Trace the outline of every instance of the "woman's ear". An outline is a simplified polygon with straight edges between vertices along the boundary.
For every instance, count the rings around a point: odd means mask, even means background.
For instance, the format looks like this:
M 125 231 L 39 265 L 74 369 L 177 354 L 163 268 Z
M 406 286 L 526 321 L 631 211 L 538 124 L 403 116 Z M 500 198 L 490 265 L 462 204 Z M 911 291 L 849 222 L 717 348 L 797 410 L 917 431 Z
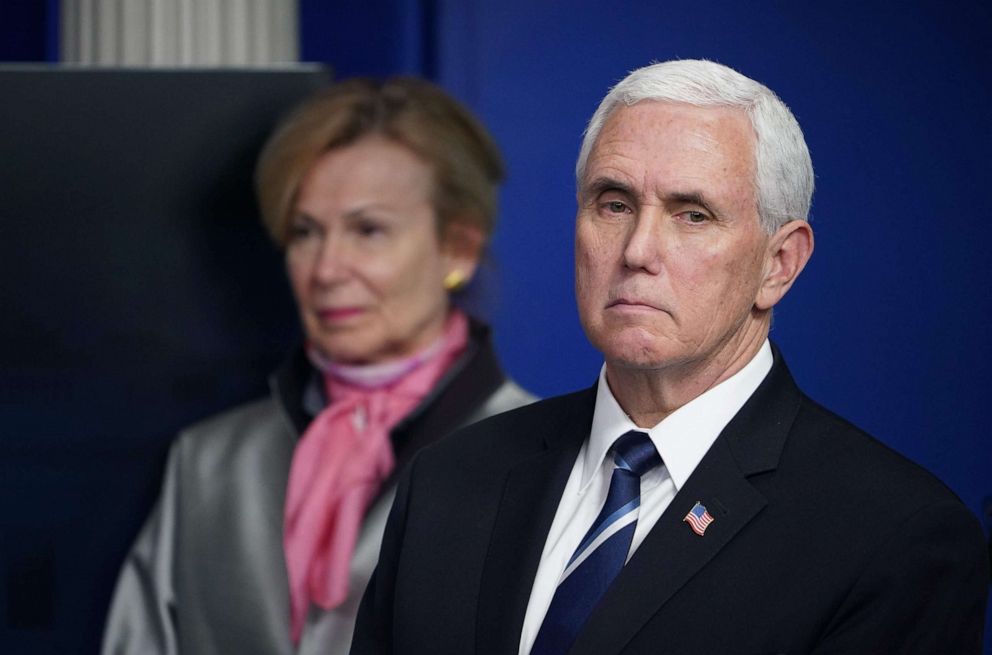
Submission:
M 808 222 L 801 220 L 793 220 L 781 226 L 771 237 L 767 246 L 764 278 L 755 301 L 755 307 L 760 310 L 769 310 L 782 299 L 799 275 L 812 255 L 814 244 L 813 232 Z
M 444 283 L 446 288 L 453 290 L 468 283 L 474 275 L 481 258 L 486 236 L 481 227 L 469 222 L 452 220 L 445 227 L 443 231 L 441 245 L 445 266 L 445 274 Z

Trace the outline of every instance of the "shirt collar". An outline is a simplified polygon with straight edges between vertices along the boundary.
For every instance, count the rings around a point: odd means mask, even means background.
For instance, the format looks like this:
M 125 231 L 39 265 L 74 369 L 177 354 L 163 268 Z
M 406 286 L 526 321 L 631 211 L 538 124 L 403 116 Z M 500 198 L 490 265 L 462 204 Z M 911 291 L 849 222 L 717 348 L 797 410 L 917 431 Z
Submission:
M 751 396 L 771 369 L 774 359 L 767 338 L 756 355 L 737 373 L 678 409 L 649 430 L 636 426 L 623 410 L 613 395 L 606 380 L 606 368 L 604 363 L 600 373 L 592 426 L 583 461 L 582 484 L 583 489 L 591 482 L 615 440 L 631 429 L 647 432 L 665 464 L 677 490 L 681 488 L 723 429 Z

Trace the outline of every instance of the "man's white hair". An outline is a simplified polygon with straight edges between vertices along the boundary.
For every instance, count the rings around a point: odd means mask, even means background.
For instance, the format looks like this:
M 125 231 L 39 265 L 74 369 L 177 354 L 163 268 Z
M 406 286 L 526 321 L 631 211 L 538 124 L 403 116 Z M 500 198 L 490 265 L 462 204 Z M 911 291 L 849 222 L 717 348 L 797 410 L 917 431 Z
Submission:
M 633 71 L 609 91 L 590 120 L 585 132 L 576 167 L 576 180 L 581 186 L 588 158 L 604 124 L 617 109 L 644 101 L 680 103 L 703 107 L 722 106 L 738 108 L 748 116 L 756 137 L 755 161 L 756 169 L 755 184 L 759 216 L 764 230 L 770 234 L 786 222 L 796 219 L 807 220 L 814 187 L 814 176 L 810 155 L 799 124 L 789 109 L 770 89 L 726 66 L 706 60 L 675 60 L 650 65 Z

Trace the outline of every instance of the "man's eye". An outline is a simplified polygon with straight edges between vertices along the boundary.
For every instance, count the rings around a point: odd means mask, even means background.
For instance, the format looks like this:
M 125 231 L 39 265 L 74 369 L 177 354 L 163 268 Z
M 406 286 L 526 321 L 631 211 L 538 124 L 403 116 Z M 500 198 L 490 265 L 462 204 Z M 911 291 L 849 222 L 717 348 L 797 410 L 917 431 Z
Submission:
M 684 213 L 685 219 L 690 223 L 699 224 L 707 221 L 708 217 L 705 213 L 697 211 L 688 211 Z
M 614 213 L 623 213 L 627 211 L 627 205 L 621 201 L 613 201 L 609 201 L 605 203 L 605 207 L 609 212 Z

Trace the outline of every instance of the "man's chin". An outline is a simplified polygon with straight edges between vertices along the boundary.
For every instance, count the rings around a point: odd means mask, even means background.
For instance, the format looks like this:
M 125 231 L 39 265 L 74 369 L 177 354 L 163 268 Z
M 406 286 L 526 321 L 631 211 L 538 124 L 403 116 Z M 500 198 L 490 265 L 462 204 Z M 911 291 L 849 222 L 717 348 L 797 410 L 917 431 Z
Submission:
M 624 348 L 618 347 L 614 343 L 614 347 L 603 350 L 605 360 L 610 367 L 646 371 L 667 369 L 682 359 L 677 355 L 679 354 L 655 348 L 635 347 Z
M 611 330 L 591 340 L 596 348 L 603 353 L 605 360 L 614 365 L 626 368 L 646 370 L 664 369 L 681 359 L 684 355 L 671 340 L 641 326 L 633 326 L 617 330 Z
M 607 362 L 608 368 L 620 370 L 621 369 L 629 371 L 656 371 L 666 369 L 672 365 L 668 360 L 662 358 L 646 357 L 634 357 L 626 356 L 624 357 L 615 357 L 607 358 Z

